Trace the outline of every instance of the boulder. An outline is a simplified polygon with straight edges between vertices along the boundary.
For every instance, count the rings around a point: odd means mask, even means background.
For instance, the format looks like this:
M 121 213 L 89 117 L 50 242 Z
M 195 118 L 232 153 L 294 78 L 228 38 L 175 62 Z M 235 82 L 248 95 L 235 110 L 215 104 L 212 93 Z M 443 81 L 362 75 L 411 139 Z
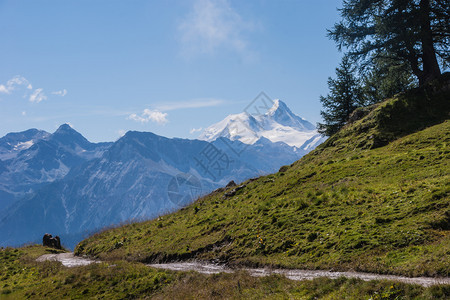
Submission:
M 232 190 L 224 194 L 223 198 L 231 197 L 235 195 L 237 192 L 238 191 L 246 187 L 246 185 L 244 184 L 239 186 L 238 186 Z
M 235 180 L 231 180 L 226 186 L 226 188 L 234 187 L 238 185 L 233 181 Z

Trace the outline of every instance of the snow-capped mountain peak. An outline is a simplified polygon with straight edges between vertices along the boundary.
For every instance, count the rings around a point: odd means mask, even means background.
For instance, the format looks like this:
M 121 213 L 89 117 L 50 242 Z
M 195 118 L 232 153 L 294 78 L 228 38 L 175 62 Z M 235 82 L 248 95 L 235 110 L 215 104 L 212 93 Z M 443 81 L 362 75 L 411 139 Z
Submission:
M 318 137 L 318 134 L 313 124 L 294 114 L 283 101 L 276 99 L 272 107 L 264 114 L 254 116 L 245 112 L 238 114 L 233 114 L 228 116 L 223 120 L 206 128 L 199 137 L 200 140 L 213 141 L 221 137 L 227 138 L 231 140 L 238 140 L 247 144 L 253 144 L 263 137 L 273 142 L 283 142 L 290 146 L 294 146 L 298 148 L 303 148 L 308 146 L 309 151 L 313 149 L 312 145 L 306 145 L 305 142 L 310 141 L 318 142 L 319 140 L 312 137 Z
M 302 118 L 294 114 L 284 102 L 278 99 L 276 99 L 273 106 L 269 109 L 267 113 L 265 114 L 266 118 L 271 118 L 276 122 L 282 125 L 300 129 L 304 131 L 315 130 L 315 126 L 309 122 Z

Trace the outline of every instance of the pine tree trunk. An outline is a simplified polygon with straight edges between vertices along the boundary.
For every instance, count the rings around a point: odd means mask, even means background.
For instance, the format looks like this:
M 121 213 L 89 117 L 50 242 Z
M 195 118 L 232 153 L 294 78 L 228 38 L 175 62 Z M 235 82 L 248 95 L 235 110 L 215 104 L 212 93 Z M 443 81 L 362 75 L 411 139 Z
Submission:
M 419 81 L 420 85 L 424 84 L 440 76 L 441 72 L 439 66 L 436 56 L 436 52 L 434 47 L 432 35 L 432 31 L 430 21 L 430 0 L 421 0 L 419 5 L 420 7 L 420 15 L 421 35 L 422 51 L 423 73 Z

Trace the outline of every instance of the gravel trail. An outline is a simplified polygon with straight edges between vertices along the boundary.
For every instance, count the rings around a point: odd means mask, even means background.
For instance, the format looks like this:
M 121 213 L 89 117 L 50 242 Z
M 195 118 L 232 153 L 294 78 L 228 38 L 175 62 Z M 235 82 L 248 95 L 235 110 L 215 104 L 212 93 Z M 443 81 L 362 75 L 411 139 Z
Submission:
M 402 282 L 410 284 L 417 284 L 425 287 L 442 284 L 450 284 L 450 277 L 410 277 L 357 272 L 347 271 L 349 272 L 336 272 L 324 270 L 279 269 L 263 268 L 243 268 L 239 270 L 245 270 L 251 275 L 257 277 L 268 276 L 274 274 L 280 274 L 292 280 L 308 280 L 320 277 L 325 277 L 335 279 L 340 277 L 357 278 L 367 281 L 374 280 L 389 280 Z M 223 272 L 228 273 L 232 273 L 237 270 L 229 268 L 223 265 L 210 263 L 194 262 L 174 262 L 176 263 L 154 264 L 148 264 L 147 266 L 160 269 L 179 271 L 194 271 L 205 274 L 215 274 Z M 64 253 L 60 254 L 47 254 L 40 257 L 36 260 L 41 262 L 48 260 L 61 262 L 64 266 L 71 267 L 82 266 L 100 262 L 93 260 L 74 256 L 73 253 Z
M 43 255 L 38 258 L 37 259 L 38 262 L 49 261 L 57 261 L 61 262 L 64 266 L 69 267 L 85 266 L 98 261 L 96 261 L 85 258 L 74 256 L 73 252 L 68 252 L 70 253 L 51 254 L 47 254 Z

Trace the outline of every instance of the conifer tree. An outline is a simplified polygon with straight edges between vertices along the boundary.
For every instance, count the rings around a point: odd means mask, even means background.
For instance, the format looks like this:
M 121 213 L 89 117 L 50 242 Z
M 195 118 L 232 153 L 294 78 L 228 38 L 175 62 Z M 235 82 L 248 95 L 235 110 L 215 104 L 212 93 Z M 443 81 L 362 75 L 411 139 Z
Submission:
M 321 112 L 324 122 L 325 123 L 318 123 L 318 131 L 324 135 L 328 136 L 332 135 L 345 125 L 351 113 L 358 107 L 363 105 L 362 94 L 359 80 L 355 75 L 355 68 L 352 64 L 350 59 L 348 56 L 344 56 L 340 65 L 336 70 L 336 79 L 328 78 L 329 95 L 325 96 L 321 96 L 320 100 L 324 108 Z
M 407 64 L 401 64 L 395 63 L 395 61 L 390 59 L 378 58 L 379 59 L 374 59 L 373 64 L 370 68 L 366 68 L 361 75 L 362 90 L 365 103 L 365 105 L 369 105 L 380 102 L 397 94 L 410 89 L 416 86 L 417 82 Z
M 329 31 L 329 36 L 336 41 L 340 49 L 345 48 L 349 50 L 348 54 L 359 60 L 362 66 L 372 63 L 374 58 L 377 59 L 381 57 L 389 58 L 396 64 L 406 63 L 418 80 L 420 85 L 436 78 L 441 74 L 439 63 L 444 67 L 449 66 L 450 56 L 450 0 L 344 0 L 341 11 L 342 21 L 336 24 L 333 29 Z

